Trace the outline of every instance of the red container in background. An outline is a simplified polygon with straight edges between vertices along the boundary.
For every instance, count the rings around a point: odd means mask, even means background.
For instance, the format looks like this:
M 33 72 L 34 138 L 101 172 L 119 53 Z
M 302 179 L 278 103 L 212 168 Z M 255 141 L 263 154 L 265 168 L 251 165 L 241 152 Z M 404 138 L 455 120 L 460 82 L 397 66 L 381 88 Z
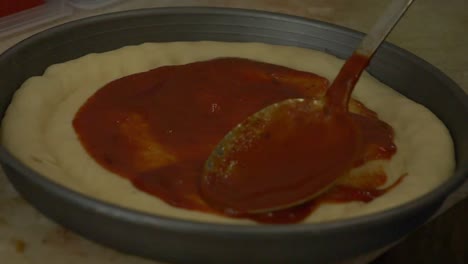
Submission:
M 9 15 L 25 10 L 44 4 L 44 0 L 0 0 L 0 17 L 8 16 Z

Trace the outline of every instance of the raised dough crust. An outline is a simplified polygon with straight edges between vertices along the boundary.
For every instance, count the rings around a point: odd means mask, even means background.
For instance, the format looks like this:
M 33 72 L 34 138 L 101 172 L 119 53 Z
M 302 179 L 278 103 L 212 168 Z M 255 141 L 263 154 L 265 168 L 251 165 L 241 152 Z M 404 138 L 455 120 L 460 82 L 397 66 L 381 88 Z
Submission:
M 100 54 L 90 54 L 75 60 L 50 66 L 42 76 L 29 78 L 16 93 L 2 123 L 2 144 L 23 162 L 46 177 L 65 186 L 82 193 L 117 205 L 159 215 L 201 221 L 231 223 L 254 223 L 249 220 L 239 220 L 172 207 L 158 199 L 134 188 L 129 181 L 104 169 L 89 156 L 81 145 L 72 126 L 72 121 L 77 110 L 94 92 L 107 83 L 120 77 L 165 65 L 182 64 L 219 57 L 241 57 L 286 66 L 294 69 L 312 72 L 332 80 L 344 61 L 323 53 L 305 49 L 253 43 L 187 42 L 148 43 L 137 46 L 131 46 Z M 333 205 L 323 205 L 304 222 L 318 222 L 366 214 L 386 209 L 409 201 L 433 189 L 452 174 L 455 166 L 453 144 L 447 129 L 428 109 L 408 99 L 364 73 L 354 90 L 353 97 L 365 103 L 367 107 L 377 112 L 380 118 L 390 124 L 395 130 L 395 140 L 398 150 L 391 162 L 382 162 L 391 183 L 404 173 L 409 174 L 398 187 L 369 203 L 356 202 Z

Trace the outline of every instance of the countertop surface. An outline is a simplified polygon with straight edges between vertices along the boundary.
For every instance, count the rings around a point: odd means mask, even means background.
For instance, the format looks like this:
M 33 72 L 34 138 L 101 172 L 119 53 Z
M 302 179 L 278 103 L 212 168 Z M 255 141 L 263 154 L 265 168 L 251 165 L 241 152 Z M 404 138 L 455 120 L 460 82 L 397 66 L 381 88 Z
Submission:
M 125 255 L 88 241 L 57 225 L 38 212 L 20 197 L 7 180 L 4 173 L 0 170 L 0 262 L 8 264 L 37 263 L 71 263 L 130 263 L 134 264 L 155 263 L 141 258 Z M 389 41 L 413 53 L 434 65 L 455 81 L 468 94 L 468 1 L 464 0 L 441 1 L 437 0 L 420 0 L 415 2 L 400 23 L 388 37 Z M 250 1 L 208 0 L 199 1 L 179 0 L 132 0 L 124 1 L 96 10 L 74 10 L 72 15 L 0 39 L 0 53 L 26 37 L 56 25 L 86 17 L 105 13 L 142 8 L 176 6 L 219 6 L 263 10 L 284 13 L 320 20 L 340 25 L 366 33 L 390 1 L 362 0 L 254 0 Z M 439 263 L 439 259 L 451 263 L 468 263 L 468 212 L 468 182 L 461 187 L 448 198 L 435 218 L 404 241 L 375 261 L 375 263 Z

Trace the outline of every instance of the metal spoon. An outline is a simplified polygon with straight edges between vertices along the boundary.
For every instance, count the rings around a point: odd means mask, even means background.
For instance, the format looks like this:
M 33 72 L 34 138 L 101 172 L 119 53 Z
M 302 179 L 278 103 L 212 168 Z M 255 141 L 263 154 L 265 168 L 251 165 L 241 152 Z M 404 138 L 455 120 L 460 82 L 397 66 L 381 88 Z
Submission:
M 361 137 L 360 132 L 353 122 L 348 111 L 348 105 L 354 86 L 376 50 L 410 5 L 413 0 L 393 0 L 389 6 L 353 54 L 345 63 L 323 98 L 289 99 L 269 106 L 252 115 L 229 132 L 221 141 L 206 161 L 200 187 L 202 196 L 207 203 L 230 214 L 247 213 L 257 213 L 287 208 L 304 202 L 313 198 L 331 186 L 341 176 L 349 171 L 361 147 Z

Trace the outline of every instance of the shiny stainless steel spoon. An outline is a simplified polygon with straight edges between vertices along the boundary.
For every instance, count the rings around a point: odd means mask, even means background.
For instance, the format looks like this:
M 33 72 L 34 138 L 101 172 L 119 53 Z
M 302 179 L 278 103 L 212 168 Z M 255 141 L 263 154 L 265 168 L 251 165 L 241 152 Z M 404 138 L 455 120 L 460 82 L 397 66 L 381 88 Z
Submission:
M 245 213 L 258 213 L 277 210 L 293 206 L 313 198 L 331 186 L 341 176 L 349 171 L 361 147 L 361 138 L 360 131 L 353 122 L 348 111 L 348 105 L 354 86 L 376 50 L 410 5 L 413 0 L 393 0 L 389 6 L 353 54 L 345 63 L 323 98 L 289 99 L 269 106 L 252 115 L 229 132 L 219 143 L 206 162 L 200 188 L 202 196 L 209 204 L 230 214 Z

